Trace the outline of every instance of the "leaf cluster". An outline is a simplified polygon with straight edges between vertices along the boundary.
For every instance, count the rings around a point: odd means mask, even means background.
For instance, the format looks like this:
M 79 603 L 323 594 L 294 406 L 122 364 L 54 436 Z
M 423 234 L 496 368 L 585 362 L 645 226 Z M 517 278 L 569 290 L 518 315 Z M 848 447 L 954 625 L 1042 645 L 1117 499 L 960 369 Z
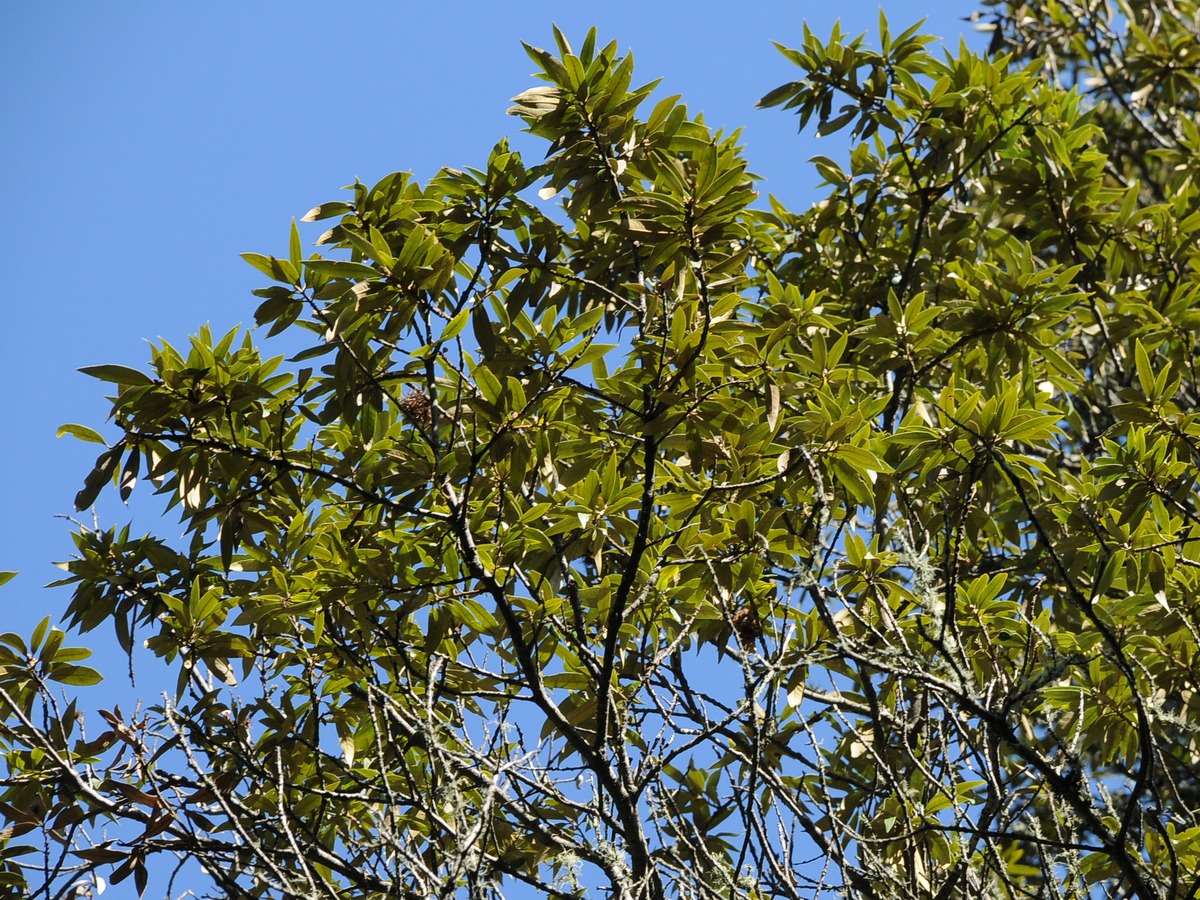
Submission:
M 62 432 L 105 445 L 76 503 L 145 485 L 182 519 L 183 538 L 81 527 L 64 579 L 75 630 L 110 625 L 131 654 L 140 638 L 178 677 L 159 704 L 132 717 L 105 710 L 103 735 L 88 741 L 50 687 L 95 679 L 57 630 L 0 637 L 5 884 L 47 890 L 101 870 L 143 886 L 150 861 L 169 853 L 199 862 L 221 897 L 576 896 L 602 888 L 621 898 L 1194 896 L 1200 867 L 1196 659 L 1200 657 L 1200 436 L 1195 251 L 1200 196 L 1183 161 L 1191 139 L 1142 110 L 1144 85 L 1182 110 L 1196 97 L 1191 77 L 1152 60 L 1188 49 L 1189 21 L 1126 3 L 1109 19 L 1072 4 L 991 3 L 994 29 L 1015 53 L 935 52 L 918 27 L 893 36 L 882 16 L 877 49 L 837 31 L 784 52 L 799 74 L 761 100 L 852 140 L 844 159 L 816 157 L 824 199 L 801 213 L 758 199 L 739 141 L 633 80 L 633 58 L 589 32 L 577 53 L 556 28 L 554 51 L 526 47 L 543 83 L 515 97 L 512 113 L 549 148 L 534 166 L 500 141 L 480 169 L 444 170 L 424 185 L 398 172 L 305 215 L 330 225 L 307 258 L 294 222 L 285 256 L 244 255 L 271 283 L 257 291 L 256 334 L 198 332 L 188 348 L 154 347 L 147 372 L 103 364 L 84 370 L 112 386 L 113 444 L 82 424 Z M 1105 72 L 1114 47 L 1136 62 L 1136 74 L 1089 95 L 1083 71 Z M 36 830 L 43 836 L 40 867 L 14 838 Z M 286 359 L 259 350 L 281 333 L 298 349 Z M 1164 136 L 1148 163 L 1130 134 Z

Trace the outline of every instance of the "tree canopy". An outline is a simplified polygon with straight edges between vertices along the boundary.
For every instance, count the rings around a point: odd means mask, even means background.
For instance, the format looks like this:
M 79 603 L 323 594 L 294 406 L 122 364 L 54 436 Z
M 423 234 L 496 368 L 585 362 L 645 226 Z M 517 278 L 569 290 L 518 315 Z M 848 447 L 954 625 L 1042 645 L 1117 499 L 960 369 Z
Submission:
M 0 634 L 0 884 L 33 897 L 63 897 L 175 867 L 198 894 L 232 898 L 568 897 L 717 898 L 1195 897 L 1200 890 L 1200 671 L 1199 185 L 1200 44 L 1195 2 L 989 2 L 975 21 L 994 35 L 987 53 L 936 49 L 918 26 L 893 34 L 883 16 L 873 43 L 835 31 L 781 51 L 799 71 L 759 103 L 796 112 L 801 127 L 849 137 L 845 154 L 812 159 L 825 199 L 800 212 L 759 196 L 738 139 L 634 80 L 633 58 L 591 32 L 575 47 L 555 29 L 553 50 L 526 47 L 541 77 L 510 110 L 548 149 L 533 165 L 500 141 L 480 169 L 444 170 L 424 185 L 400 172 L 315 207 L 304 219 L 330 224 L 309 256 L 293 222 L 288 256 L 244 255 L 264 276 L 253 330 L 155 346 L 146 372 L 109 364 L 84 369 L 112 387 L 112 440 L 81 424 L 63 432 L 105 445 L 75 504 L 145 484 L 183 521 L 184 535 L 81 525 L 65 576 L 71 632 L 110 628 L 130 655 L 149 649 L 178 677 L 136 713 L 83 711 L 97 673 L 49 620 L 29 636 Z

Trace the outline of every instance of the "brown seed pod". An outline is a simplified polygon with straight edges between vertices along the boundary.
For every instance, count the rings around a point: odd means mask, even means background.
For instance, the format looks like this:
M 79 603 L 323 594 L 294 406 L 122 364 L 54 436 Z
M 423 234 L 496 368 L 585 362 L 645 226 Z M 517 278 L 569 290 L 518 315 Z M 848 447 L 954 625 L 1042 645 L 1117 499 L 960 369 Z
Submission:
M 731 622 L 740 644 L 743 650 L 748 651 L 752 650 L 758 638 L 762 637 L 763 631 L 762 624 L 757 612 L 752 606 L 745 606 L 734 612 L 731 618 Z
M 401 399 L 400 406 L 415 422 L 423 427 L 428 426 L 432 420 L 432 407 L 429 396 L 419 388 L 414 388 L 405 392 Z

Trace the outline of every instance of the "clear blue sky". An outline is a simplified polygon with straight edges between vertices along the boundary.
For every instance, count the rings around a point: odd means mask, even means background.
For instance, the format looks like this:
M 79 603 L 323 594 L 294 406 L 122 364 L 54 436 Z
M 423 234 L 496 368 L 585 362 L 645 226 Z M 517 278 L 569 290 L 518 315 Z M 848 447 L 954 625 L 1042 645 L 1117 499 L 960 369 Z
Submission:
M 103 385 L 76 372 L 78 366 L 110 362 L 144 366 L 149 338 L 181 343 L 205 321 L 217 332 L 251 320 L 261 276 L 238 258 L 240 251 L 285 252 L 289 222 L 357 178 L 369 182 L 400 168 L 426 179 L 441 166 L 481 165 L 497 138 L 517 134 L 517 121 L 504 115 L 510 98 L 534 83 L 520 40 L 552 47 L 551 21 L 577 42 L 591 24 L 635 54 L 639 82 L 663 77 L 662 92 L 680 94 L 713 125 L 743 128 L 752 170 L 767 178 L 762 188 L 795 205 L 807 203 L 819 178 L 805 160 L 824 149 L 809 135 L 798 137 L 792 115 L 753 109 L 756 99 L 797 72 L 771 46 L 772 39 L 795 46 L 802 42 L 802 20 L 826 36 L 836 16 L 851 33 L 876 30 L 876 2 L 608 2 L 602 3 L 364 2 L 77 3 L 6 3 L 0 13 L 0 252 L 5 318 L 0 364 L 6 433 L 0 447 L 0 570 L 20 570 L 21 576 L 0 590 L 0 629 L 27 632 L 43 614 L 60 615 L 68 596 L 41 588 L 58 574 L 50 565 L 71 551 L 67 514 L 98 447 L 54 435 L 64 421 L 100 427 L 106 410 Z M 929 30 L 956 43 L 974 3 L 883 0 L 895 32 L 928 15 Z M 145 496 L 127 511 L 110 495 L 100 506 L 101 524 L 124 523 L 136 511 L 135 530 L 173 530 L 174 520 L 158 523 Z M 99 665 L 118 680 L 124 666 L 106 653 Z

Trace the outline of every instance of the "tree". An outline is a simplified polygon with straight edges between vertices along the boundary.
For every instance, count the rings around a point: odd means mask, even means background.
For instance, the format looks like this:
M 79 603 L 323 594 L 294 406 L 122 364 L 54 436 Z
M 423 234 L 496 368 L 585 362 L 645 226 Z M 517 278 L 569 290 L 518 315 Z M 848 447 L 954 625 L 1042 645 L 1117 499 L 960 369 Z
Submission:
M 424 186 L 398 173 L 306 215 L 332 224 L 308 259 L 293 223 L 288 258 L 245 255 L 267 278 L 255 321 L 295 355 L 264 357 L 252 335 L 198 333 L 187 350 L 156 346 L 148 373 L 106 364 L 85 370 L 111 385 L 116 442 L 106 445 L 75 504 L 85 510 L 109 484 L 124 498 L 144 480 L 182 517 L 189 540 L 81 526 L 67 571 L 69 627 L 83 633 L 108 624 L 131 655 L 141 640 L 179 675 L 164 698 L 135 716 L 103 710 L 104 732 L 87 731 L 55 690 L 97 679 L 58 628 L 0 637 L 5 885 L 43 897 L 65 896 L 91 872 L 142 886 L 160 857 L 198 862 L 220 897 L 612 896 L 617 897 L 1194 897 L 1200 890 L 1200 774 L 1197 770 L 1200 530 L 1196 235 L 1200 230 L 1195 3 L 991 3 L 992 54 L 931 52 L 917 27 L 893 37 L 881 16 L 877 48 L 839 32 L 783 51 L 801 73 L 762 99 L 852 140 L 846 160 L 814 159 L 828 196 L 805 213 L 760 206 L 735 133 L 715 132 L 672 96 L 650 103 L 654 84 L 632 88 L 633 60 L 589 33 L 576 52 L 556 29 L 554 53 L 528 47 L 545 83 L 518 96 L 512 110 L 550 149 L 533 167 L 501 141 L 480 171 L 444 170 Z

